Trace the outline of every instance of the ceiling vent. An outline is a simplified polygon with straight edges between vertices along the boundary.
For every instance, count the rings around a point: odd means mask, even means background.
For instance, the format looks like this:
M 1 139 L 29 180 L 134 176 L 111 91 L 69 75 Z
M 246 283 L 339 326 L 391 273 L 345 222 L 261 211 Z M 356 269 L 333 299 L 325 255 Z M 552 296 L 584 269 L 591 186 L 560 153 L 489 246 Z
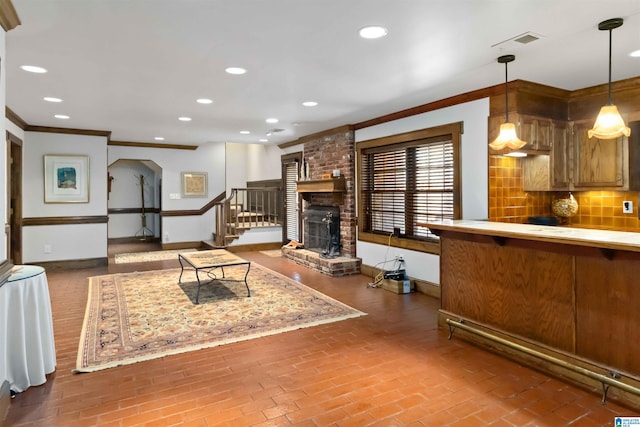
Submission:
M 525 45 L 540 39 L 544 37 L 539 34 L 531 32 L 526 32 L 501 42 L 495 44 L 490 47 L 494 48 L 497 47 L 504 51 L 508 51 L 515 50 Z
M 285 129 L 278 128 L 275 128 L 268 130 L 266 133 L 267 136 L 270 136 L 276 133 L 283 132 L 284 130 Z

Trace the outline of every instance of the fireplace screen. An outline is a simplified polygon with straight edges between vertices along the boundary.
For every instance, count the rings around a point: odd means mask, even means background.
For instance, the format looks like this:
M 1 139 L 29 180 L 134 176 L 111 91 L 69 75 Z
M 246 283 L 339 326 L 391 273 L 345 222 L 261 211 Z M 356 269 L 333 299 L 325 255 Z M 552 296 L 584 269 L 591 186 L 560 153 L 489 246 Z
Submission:
M 303 215 L 304 225 L 303 243 L 305 248 L 318 253 L 327 258 L 333 258 L 339 256 L 341 252 L 340 235 L 340 207 L 330 206 L 311 205 L 305 211 Z

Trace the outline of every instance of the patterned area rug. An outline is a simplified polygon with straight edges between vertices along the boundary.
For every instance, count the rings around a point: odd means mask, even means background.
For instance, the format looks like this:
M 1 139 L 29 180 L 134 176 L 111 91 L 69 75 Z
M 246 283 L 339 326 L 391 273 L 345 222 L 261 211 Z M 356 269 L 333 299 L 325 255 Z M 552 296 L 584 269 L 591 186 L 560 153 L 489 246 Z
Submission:
M 75 372 L 89 372 L 190 351 L 362 316 L 367 314 L 354 309 L 285 276 L 252 262 L 248 280 L 252 296 L 247 298 L 247 291 L 242 280 L 247 267 L 225 267 L 225 278 L 238 280 L 216 280 L 201 287 L 199 305 L 194 304 L 197 287 L 195 272 L 185 270 L 181 283 L 177 283 L 180 269 L 174 269 L 96 276 L 89 279 L 89 296 L 81 335 Z
M 177 259 L 178 254 L 182 252 L 191 252 L 197 249 L 180 249 L 178 250 L 173 250 L 157 251 L 134 253 L 128 253 L 116 254 L 114 258 L 116 264 L 140 262 L 157 261 L 164 260 Z

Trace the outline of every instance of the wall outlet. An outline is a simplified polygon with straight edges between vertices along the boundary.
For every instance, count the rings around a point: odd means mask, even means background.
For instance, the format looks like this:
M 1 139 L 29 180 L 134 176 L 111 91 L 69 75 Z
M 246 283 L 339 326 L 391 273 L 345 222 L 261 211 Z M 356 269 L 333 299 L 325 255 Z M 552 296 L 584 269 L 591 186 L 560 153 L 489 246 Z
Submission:
M 631 201 L 623 201 L 623 213 L 633 213 L 633 202 Z
M 43 250 L 45 254 L 51 254 L 52 252 L 52 245 L 50 244 L 45 244 Z

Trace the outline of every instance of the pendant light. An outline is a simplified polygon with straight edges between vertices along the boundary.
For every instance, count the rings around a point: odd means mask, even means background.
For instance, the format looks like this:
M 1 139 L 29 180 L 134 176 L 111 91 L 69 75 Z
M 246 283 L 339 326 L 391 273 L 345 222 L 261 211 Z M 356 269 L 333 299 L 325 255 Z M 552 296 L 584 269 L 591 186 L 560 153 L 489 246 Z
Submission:
M 615 105 L 613 105 L 611 98 L 611 88 L 612 36 L 612 30 L 623 25 L 623 18 L 614 18 L 602 22 L 598 25 L 598 29 L 604 31 L 609 31 L 609 68 L 608 91 L 608 104 L 602 107 L 595 122 L 593 129 L 588 131 L 588 138 L 596 137 L 600 139 L 613 139 L 623 135 L 630 136 L 630 128 L 626 126 Z
M 509 122 L 508 91 L 508 75 L 507 64 L 515 60 L 515 55 L 504 55 L 497 59 L 498 63 L 505 63 L 505 122 L 500 127 L 500 131 L 498 136 L 494 141 L 489 144 L 489 147 L 494 150 L 501 150 L 506 148 L 514 150 L 518 150 L 528 143 L 517 138 L 515 124 Z

